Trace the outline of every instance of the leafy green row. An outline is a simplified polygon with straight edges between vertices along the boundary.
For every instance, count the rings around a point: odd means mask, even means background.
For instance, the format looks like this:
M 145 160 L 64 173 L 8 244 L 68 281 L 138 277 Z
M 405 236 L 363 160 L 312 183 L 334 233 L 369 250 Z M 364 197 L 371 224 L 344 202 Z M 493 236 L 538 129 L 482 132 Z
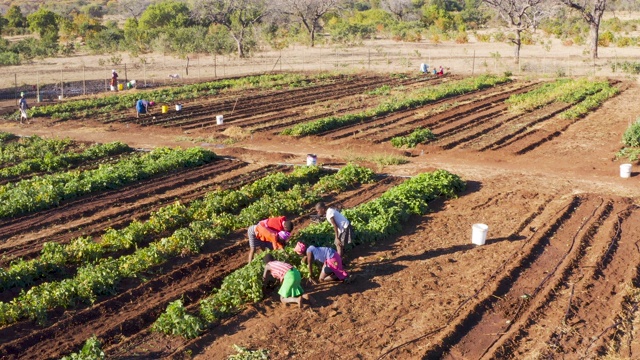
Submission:
M 71 101 L 47 106 L 34 107 L 29 110 L 29 116 L 47 116 L 59 113 L 66 113 L 84 111 L 83 116 L 131 108 L 139 98 L 145 98 L 159 103 L 186 100 L 217 93 L 217 91 L 228 88 L 240 88 L 245 87 L 268 88 L 285 84 L 295 83 L 306 80 L 305 76 L 297 74 L 268 74 L 266 75 L 249 76 L 235 79 L 225 79 L 209 82 L 186 85 L 180 87 L 155 90 L 142 93 L 136 92 L 107 96 L 91 99 Z
M 412 94 L 404 96 L 401 98 L 393 98 L 379 105 L 375 108 L 358 113 L 339 116 L 332 116 L 310 122 L 301 123 L 286 129 L 280 134 L 295 136 L 305 136 L 315 134 L 364 121 L 373 117 L 386 115 L 397 111 L 421 106 L 437 100 L 456 95 L 463 94 L 492 86 L 509 81 L 508 77 L 498 77 L 491 75 L 480 76 L 441 84 L 433 87 L 422 89 Z
M 402 224 L 408 220 L 409 216 L 423 214 L 428 210 L 427 202 L 439 196 L 452 197 L 464 189 L 465 184 L 458 176 L 443 170 L 439 170 L 432 173 L 421 174 L 387 191 L 377 199 L 343 212 L 351 222 L 355 232 L 355 244 L 369 243 L 389 238 L 402 230 Z M 200 316 L 204 322 L 212 322 L 237 311 L 240 306 L 246 303 L 259 301 L 263 298 L 262 287 L 262 277 L 263 267 L 261 259 L 264 252 L 249 264 L 235 271 L 225 278 L 220 288 L 214 291 L 213 295 L 200 302 Z M 322 222 L 301 230 L 290 243 L 298 241 L 321 246 L 332 246 L 334 237 L 333 229 L 328 222 Z M 300 265 L 300 257 L 294 254 L 292 247 L 288 247 L 283 251 L 272 252 L 276 259 Z M 304 275 L 306 267 L 300 266 L 300 270 Z
M 0 290 L 5 290 L 10 288 L 30 286 L 35 280 L 60 272 L 66 267 L 79 264 L 84 265 L 94 262 L 108 254 L 136 246 L 145 240 L 169 231 L 175 230 L 197 220 L 206 220 L 227 213 L 237 213 L 264 196 L 272 196 L 280 191 L 287 190 L 295 185 L 316 182 L 320 175 L 320 167 L 298 167 L 290 173 L 276 172 L 236 190 L 215 191 L 206 195 L 204 199 L 192 202 L 188 207 L 178 202 L 163 207 L 152 213 L 146 222 L 135 220 L 122 229 L 108 229 L 98 243 L 87 237 L 82 237 L 72 240 L 68 245 L 51 242 L 44 243 L 40 258 L 14 261 L 8 270 L 0 269 Z M 216 213 L 208 210 L 216 207 L 217 202 L 227 205 L 224 210 Z M 240 198 L 242 201 L 232 202 Z M 246 214 L 251 210 L 245 210 Z
M 55 206 L 62 201 L 97 191 L 120 188 L 133 182 L 186 167 L 191 167 L 212 161 L 215 157 L 215 153 L 199 148 L 192 148 L 184 150 L 160 148 L 142 156 L 130 157 L 110 165 L 101 165 L 96 169 L 84 171 L 72 171 L 35 177 L 17 182 L 0 186 L 0 217 L 14 216 Z
M 15 165 L 0 169 L 0 178 L 6 178 L 18 176 L 35 172 L 53 172 L 92 160 L 96 160 L 132 151 L 134 150 L 122 142 L 114 142 L 106 144 L 94 144 L 81 153 L 66 153 L 59 155 L 55 155 L 52 153 L 48 153 L 43 157 L 25 160 Z
M 5 132 L 0 132 L 0 145 L 2 145 L 2 143 L 12 140 L 17 138 L 17 136 L 11 133 Z
M 581 78 L 579 79 L 559 79 L 554 82 L 546 83 L 535 89 L 522 94 L 515 94 L 510 96 L 506 101 L 509 106 L 509 110 L 516 113 L 522 113 L 534 110 L 552 102 L 574 103 L 581 100 L 587 96 L 595 93 L 601 90 L 604 86 L 608 86 L 608 81 L 599 81 L 601 82 L 592 81 L 587 78 Z
M 20 138 L 16 141 L 4 142 L 17 138 L 14 136 L 7 137 L 5 141 L 0 141 L 0 164 L 17 163 L 24 160 L 42 158 L 49 156 L 55 156 L 66 152 L 73 141 L 69 139 L 44 139 L 35 135 L 33 136 Z
M 183 254 L 198 253 L 206 242 L 223 238 L 235 230 L 233 221 L 229 221 L 229 216 L 221 216 L 207 220 L 197 220 L 190 223 L 188 227 L 178 229 L 170 236 L 151 243 L 147 247 L 137 249 L 134 253 L 116 258 L 101 259 L 95 264 L 89 264 L 79 268 L 74 278 L 40 284 L 21 294 L 8 303 L 0 302 L 0 325 L 9 324 L 23 318 L 37 319 L 41 324 L 46 318 L 46 310 L 62 307 L 66 308 L 81 303 L 92 303 L 101 295 L 114 294 L 118 283 L 123 279 L 135 277 L 154 266 L 160 265 L 173 257 Z M 295 185 L 291 191 L 285 193 L 295 192 L 300 198 L 296 199 L 298 214 L 313 202 L 317 200 L 319 195 L 309 186 Z M 347 187 L 359 182 L 359 179 L 344 179 L 334 183 L 338 186 Z M 268 215 L 275 215 L 277 209 L 273 207 Z M 251 220 L 255 223 L 263 218 L 257 217 Z
M 606 81 L 601 87 L 600 91 L 588 96 L 578 104 L 560 114 L 559 116 L 564 119 L 576 119 L 587 114 L 592 110 L 600 106 L 603 102 L 619 93 L 619 88 L 612 86 Z
M 416 147 L 418 144 L 422 144 L 434 139 L 437 137 L 428 129 L 423 129 L 418 126 L 412 133 L 407 136 L 400 136 L 392 138 L 391 141 L 392 146 L 399 148 L 405 147 L 412 148 Z

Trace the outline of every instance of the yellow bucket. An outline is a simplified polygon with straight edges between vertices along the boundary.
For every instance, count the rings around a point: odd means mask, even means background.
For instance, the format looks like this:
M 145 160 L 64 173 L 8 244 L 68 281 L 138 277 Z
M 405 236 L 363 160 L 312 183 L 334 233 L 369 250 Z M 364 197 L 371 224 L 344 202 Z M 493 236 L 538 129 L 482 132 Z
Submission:
M 165 114 L 163 113 L 168 113 L 169 107 L 167 105 L 163 105 L 161 108 L 162 113 Z
M 124 85 L 122 84 L 118 84 L 118 90 L 122 91 L 124 89 Z

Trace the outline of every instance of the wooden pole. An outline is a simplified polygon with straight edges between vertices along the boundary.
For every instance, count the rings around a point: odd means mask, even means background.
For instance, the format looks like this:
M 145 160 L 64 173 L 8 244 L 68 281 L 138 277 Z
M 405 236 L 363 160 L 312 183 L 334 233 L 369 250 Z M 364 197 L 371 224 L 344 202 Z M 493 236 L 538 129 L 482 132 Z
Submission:
M 38 104 L 41 100 L 39 90 L 39 70 L 37 73 L 37 78 L 36 93 L 37 97 L 36 98 L 36 102 L 38 102 Z
M 473 76 L 474 75 L 475 63 L 475 50 L 473 51 L 472 66 L 472 71 L 471 75 Z
M 145 89 L 147 85 L 146 74 L 146 62 L 147 61 L 143 62 L 143 73 L 144 83 Z
M 63 73 L 63 69 L 61 69 L 61 96 L 63 100 L 64 98 L 64 84 Z
M 83 64 L 83 91 L 83 95 L 86 95 L 86 84 L 85 71 L 85 67 Z
M 218 55 L 214 54 L 214 79 L 217 79 L 217 56 Z
M 125 78 L 125 85 L 128 81 L 127 70 L 127 65 L 125 62 L 124 66 Z
M 14 73 L 14 98 L 17 102 L 18 95 L 17 84 L 17 73 Z

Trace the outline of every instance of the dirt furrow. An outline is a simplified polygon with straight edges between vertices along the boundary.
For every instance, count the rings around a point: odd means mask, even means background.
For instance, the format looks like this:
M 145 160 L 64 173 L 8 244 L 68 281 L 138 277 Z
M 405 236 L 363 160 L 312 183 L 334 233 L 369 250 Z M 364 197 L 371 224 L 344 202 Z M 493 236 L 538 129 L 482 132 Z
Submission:
M 3 256 L 0 260 L 0 266 L 6 266 L 15 258 L 29 259 L 39 255 L 43 243 L 52 241 L 60 243 L 64 243 L 81 236 L 91 236 L 95 238 L 108 228 L 120 228 L 126 226 L 132 219 L 145 220 L 151 212 L 176 200 L 186 203 L 202 196 L 209 191 L 240 186 L 264 176 L 279 168 L 272 166 L 260 167 L 234 161 L 209 173 L 206 178 L 181 186 L 177 184 L 176 188 L 170 189 L 164 193 L 142 199 L 129 203 L 119 205 L 118 211 L 114 213 L 113 208 L 107 208 L 90 217 L 84 217 L 66 222 L 62 224 L 42 230 L 37 230 L 32 233 L 21 233 L 17 239 L 10 239 L 0 247 Z
M 244 240 L 244 231 L 239 231 L 227 239 L 208 243 L 203 252 L 194 259 L 188 258 L 173 259 L 170 263 L 148 272 L 150 274 L 160 272 L 164 273 L 151 280 L 140 284 L 136 279 L 121 285 L 120 294 L 110 298 L 104 298 L 96 304 L 86 309 L 74 311 L 56 311 L 50 318 L 59 320 L 50 326 L 34 331 L 32 322 L 25 321 L 0 330 L 0 337 L 6 339 L 0 347 L 0 357 L 8 359 L 23 358 L 25 354 L 42 359 L 56 358 L 77 348 L 86 340 L 88 334 L 95 334 L 103 340 L 107 346 L 118 344 L 125 338 L 143 330 L 152 324 L 169 302 L 184 296 L 186 304 L 193 303 L 207 295 L 212 288 L 219 284 L 226 274 L 245 264 L 247 247 Z M 336 196 L 338 200 L 349 206 L 378 195 L 399 180 L 390 178 Z
M 212 119 L 211 114 L 225 114 L 225 124 L 221 127 L 226 127 L 234 125 L 239 121 L 249 116 L 253 116 L 275 112 L 310 104 L 320 101 L 332 100 L 359 93 L 365 90 L 376 86 L 394 81 L 384 78 L 377 78 L 370 79 L 366 78 L 348 83 L 335 84 L 319 89 L 309 89 L 298 96 L 290 96 L 265 99 L 253 104 L 248 104 L 244 107 L 224 111 L 220 110 L 207 111 L 190 118 L 184 121 L 172 122 L 162 125 L 165 127 L 171 127 L 180 126 L 183 130 L 187 130 L 199 128 L 208 128 L 212 126 L 219 127 L 216 123 L 216 118 Z
M 11 219 L 3 220 L 0 224 L 3 228 L 3 232 L 0 236 L 0 255 L 14 246 L 21 244 L 22 239 L 14 237 L 19 234 L 36 230 L 50 230 L 58 224 L 68 228 L 67 224 L 73 220 L 91 217 L 102 211 L 113 210 L 113 215 L 119 211 L 118 206 L 127 205 L 146 198 L 153 198 L 176 187 L 183 186 L 206 179 L 213 173 L 219 173 L 218 169 L 228 170 L 233 161 L 229 160 L 217 160 L 208 164 L 144 180 L 122 188 L 88 195 L 77 200 L 68 201 L 55 208 Z
M 466 340 L 471 339 L 468 332 L 473 331 L 473 335 L 477 335 L 478 329 L 487 325 L 497 328 L 508 325 L 503 315 L 496 311 L 505 309 L 512 311 L 518 309 L 507 309 L 502 305 L 508 300 L 513 300 L 504 296 L 508 294 L 515 297 L 516 305 L 518 300 L 524 300 L 519 296 L 532 291 L 526 288 L 526 280 L 534 273 L 526 270 L 536 271 L 537 282 L 542 278 L 537 272 L 545 272 L 544 266 L 539 259 L 545 252 L 549 255 L 544 256 L 543 260 L 557 259 L 560 252 L 558 246 L 564 245 L 557 240 L 561 238 L 560 234 L 570 232 L 581 225 L 584 217 L 589 217 L 594 212 L 592 201 L 576 196 L 566 205 L 557 212 L 539 231 L 535 230 L 529 239 L 524 242 L 523 247 L 504 261 L 509 261 L 505 270 L 501 267 L 487 280 L 492 282 L 491 287 L 477 292 L 478 299 L 464 308 L 464 312 L 460 314 L 442 330 L 437 330 L 437 336 L 431 340 L 431 344 L 424 357 L 431 359 L 439 359 L 445 355 L 463 358 L 471 352 L 476 355 L 480 355 L 492 343 L 494 338 L 482 334 L 491 333 L 488 328 L 478 336 L 472 338 L 480 343 L 474 347 L 472 343 Z M 519 280 L 522 286 L 518 288 L 512 288 L 512 284 Z M 493 318 L 491 322 L 481 320 L 486 319 L 486 315 Z M 462 345 L 467 354 L 462 354 L 459 349 Z M 573 237 L 575 231 L 568 236 Z M 552 240 L 555 246 L 550 246 Z M 510 317 L 514 314 L 504 314 Z M 532 267 L 532 264 L 541 265 Z
M 601 261 L 607 254 L 612 255 L 609 251 L 619 240 L 620 232 L 620 224 L 629 214 L 629 206 L 628 201 L 620 200 L 616 201 L 608 200 L 607 208 L 600 216 L 599 221 L 592 223 L 581 243 L 578 255 L 573 262 L 551 281 L 555 284 L 546 290 L 529 306 L 529 310 L 522 314 L 521 319 L 488 351 L 485 359 L 517 359 L 538 354 L 542 354 L 553 357 L 553 353 L 558 349 L 558 341 L 565 335 L 573 332 L 574 321 L 573 316 L 580 305 L 581 294 L 591 291 L 592 287 L 602 286 L 590 280 L 599 267 L 604 266 Z M 536 338 L 538 340 L 534 343 L 526 339 Z

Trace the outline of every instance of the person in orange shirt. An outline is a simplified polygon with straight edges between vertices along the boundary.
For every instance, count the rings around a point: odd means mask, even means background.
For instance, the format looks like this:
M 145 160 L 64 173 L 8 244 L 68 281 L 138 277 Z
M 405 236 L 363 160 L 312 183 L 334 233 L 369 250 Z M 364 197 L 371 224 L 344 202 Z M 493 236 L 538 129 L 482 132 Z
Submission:
M 255 253 L 256 248 L 278 250 L 283 248 L 289 238 L 290 238 L 293 225 L 290 221 L 283 221 L 273 220 L 269 222 L 268 220 L 280 218 L 271 218 L 262 221 L 256 225 L 250 226 L 247 231 L 250 249 L 248 257 L 248 262 L 251 262 Z M 270 224 L 277 227 L 275 229 L 267 225 Z M 280 228 L 283 230 L 276 230 Z

